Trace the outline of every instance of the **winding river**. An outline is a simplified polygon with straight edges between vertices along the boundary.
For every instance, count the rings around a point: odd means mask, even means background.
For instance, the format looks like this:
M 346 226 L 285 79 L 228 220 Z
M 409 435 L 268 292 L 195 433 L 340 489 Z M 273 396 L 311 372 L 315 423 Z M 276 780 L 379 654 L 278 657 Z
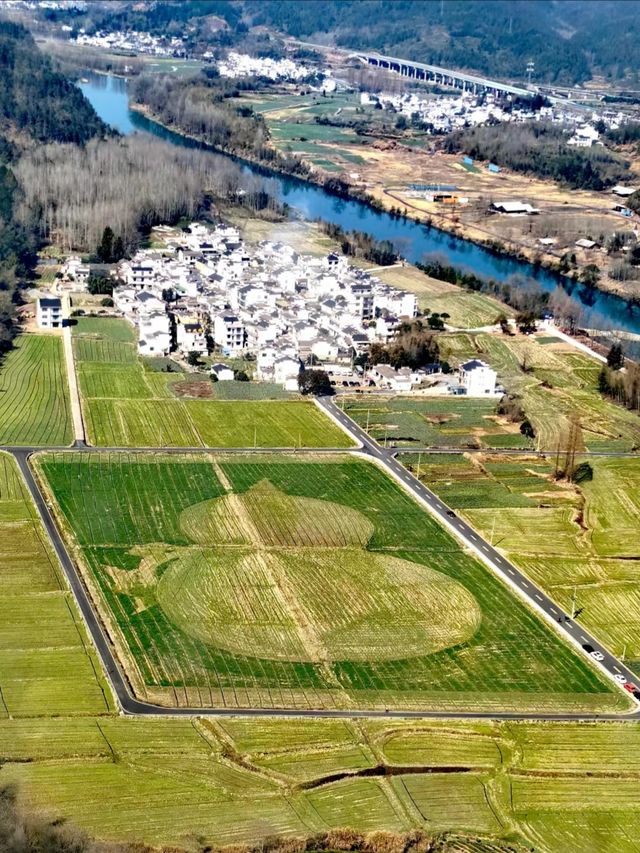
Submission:
M 421 261 L 426 255 L 436 255 L 450 264 L 499 281 L 511 280 L 515 275 L 535 280 L 540 287 L 551 293 L 561 287 L 582 311 L 581 320 L 586 327 L 605 330 L 616 329 L 640 334 L 640 313 L 636 308 L 631 313 L 623 299 L 596 291 L 585 293 L 582 288 L 570 280 L 520 260 L 496 254 L 470 241 L 455 237 L 433 227 L 427 227 L 410 220 L 398 219 L 372 208 L 364 202 L 341 199 L 319 187 L 296 178 L 274 174 L 270 179 L 270 192 L 274 192 L 300 216 L 310 220 L 320 218 L 337 224 L 346 230 L 356 229 L 367 233 L 379 240 L 391 240 L 402 255 L 412 262 Z M 203 148 L 207 147 L 173 132 L 129 109 L 126 80 L 108 75 L 89 74 L 80 87 L 103 120 L 124 134 L 139 132 L 152 134 L 179 146 Z M 263 171 L 244 163 L 243 169 L 261 176 Z

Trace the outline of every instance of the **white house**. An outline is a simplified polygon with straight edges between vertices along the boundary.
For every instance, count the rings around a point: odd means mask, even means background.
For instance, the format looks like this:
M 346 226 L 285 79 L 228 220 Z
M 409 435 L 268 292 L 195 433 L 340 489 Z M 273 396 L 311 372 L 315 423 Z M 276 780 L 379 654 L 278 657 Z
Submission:
M 213 332 L 214 342 L 223 349 L 224 352 L 231 354 L 241 351 L 245 346 L 246 334 L 244 325 L 237 315 L 230 312 L 222 312 L 215 317 L 213 327 Z
M 599 133 L 593 126 L 587 126 L 576 129 L 572 137 L 567 142 L 568 145 L 576 147 L 590 147 L 599 141 Z
M 61 299 L 59 297 L 48 296 L 37 299 L 37 322 L 39 327 L 47 329 L 56 328 L 61 328 L 63 324 Z
M 482 396 L 496 393 L 496 380 L 497 376 L 496 372 L 485 363 L 477 359 L 473 359 L 461 365 L 460 365 L 458 374 L 459 378 L 459 384 L 465 389 L 467 396 Z
M 191 352 L 196 352 L 202 354 L 207 354 L 207 344 L 205 332 L 201 323 L 194 316 L 183 316 L 177 313 L 172 316 L 174 316 L 176 336 L 176 342 L 178 350 L 184 354 Z
M 210 370 L 211 374 L 216 376 L 219 381 L 229 381 L 234 379 L 234 371 L 227 365 L 221 363 L 217 363 L 212 365 Z
M 284 356 L 275 360 L 274 367 L 274 381 L 283 386 L 285 390 L 295 391 L 298 390 L 298 378 L 300 371 L 300 361 L 290 356 Z
M 139 333 L 138 350 L 141 355 L 150 356 L 165 356 L 169 354 L 171 346 L 171 337 L 169 316 L 165 313 L 156 312 L 139 316 Z

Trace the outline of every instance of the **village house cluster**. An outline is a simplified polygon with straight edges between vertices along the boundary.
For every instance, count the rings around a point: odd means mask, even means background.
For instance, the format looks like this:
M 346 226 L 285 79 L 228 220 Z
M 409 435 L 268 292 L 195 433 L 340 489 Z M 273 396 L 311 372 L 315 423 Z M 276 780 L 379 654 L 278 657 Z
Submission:
M 239 53 L 234 51 L 229 51 L 226 59 L 219 61 L 217 67 L 221 76 L 234 78 L 255 76 L 262 77 L 272 80 L 289 81 L 298 81 L 306 79 L 313 73 L 312 69 L 289 59 L 261 58 Z M 209 58 L 205 52 L 204 58 Z
M 164 57 L 185 57 L 185 49 L 183 40 L 178 37 L 165 38 L 157 37 L 147 32 L 130 31 L 98 32 L 91 35 L 87 34 L 84 29 L 80 29 L 75 39 L 77 45 L 86 45 L 108 50 L 124 50 L 142 54 Z
M 138 329 L 139 351 L 142 356 L 165 356 L 175 349 L 184 356 L 191 352 L 206 354 L 212 345 L 224 356 L 250 355 L 255 358 L 256 379 L 278 383 L 288 389 L 296 388 L 301 364 L 321 362 L 340 373 L 351 366 L 354 355 L 367 352 L 371 341 L 387 341 L 395 334 L 400 318 L 415 318 L 417 311 L 416 295 L 389 286 L 363 270 L 350 266 L 344 257 L 331 253 L 321 259 L 299 254 L 291 247 L 279 242 L 264 241 L 252 247 L 243 242 L 236 228 L 221 225 L 212 229 L 193 223 L 185 233 L 162 228 L 164 248 L 139 251 L 132 259 L 120 262 L 114 272 L 121 283 L 113 288 L 114 307 Z M 90 270 L 77 258 L 68 259 L 63 276 L 79 289 L 84 287 Z

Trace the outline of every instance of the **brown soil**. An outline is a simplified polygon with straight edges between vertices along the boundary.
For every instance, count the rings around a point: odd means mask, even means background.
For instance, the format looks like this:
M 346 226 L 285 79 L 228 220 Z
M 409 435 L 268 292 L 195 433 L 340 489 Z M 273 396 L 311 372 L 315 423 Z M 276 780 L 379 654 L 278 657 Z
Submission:
M 213 390 L 210 381 L 191 379 L 178 382 L 173 385 L 172 389 L 176 396 L 201 399 L 209 399 L 213 397 Z

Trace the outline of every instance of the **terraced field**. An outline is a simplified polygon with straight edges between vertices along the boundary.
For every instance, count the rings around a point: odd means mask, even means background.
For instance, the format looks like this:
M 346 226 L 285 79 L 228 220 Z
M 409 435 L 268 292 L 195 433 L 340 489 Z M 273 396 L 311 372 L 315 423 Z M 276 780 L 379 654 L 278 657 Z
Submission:
M 167 704 L 216 705 L 243 707 L 408 707 L 593 708 L 617 705 L 622 699 L 522 606 L 493 575 L 461 550 L 443 530 L 374 465 L 350 458 L 296 461 L 282 457 L 242 458 L 60 453 L 43 456 L 41 469 L 60 508 L 63 523 L 82 550 L 85 575 L 99 601 L 140 696 Z
M 182 393 L 185 374 L 148 371 L 138 358 L 132 329 L 123 319 L 81 319 L 74 329 L 74 349 L 85 421 L 90 443 L 98 446 L 117 447 L 348 447 L 353 444 L 346 434 L 338 428 L 311 402 L 300 400 L 253 400 L 241 389 L 245 399 L 229 400 L 220 391 L 213 400 L 190 399 Z M 237 386 L 247 383 L 218 383 Z
M 577 607 L 584 608 L 579 620 L 617 655 L 625 655 L 627 664 L 640 674 L 640 581 L 635 567 L 640 554 L 636 522 L 640 514 L 640 461 L 632 458 L 590 458 L 594 478 L 577 487 L 554 479 L 554 462 L 536 457 L 493 457 L 488 453 L 469 458 L 461 454 L 439 455 L 424 453 L 419 458 L 417 454 L 403 454 L 402 461 L 449 505 L 462 512 L 471 524 L 503 551 L 566 610 L 572 611 L 574 592 Z
M 16 338 L 13 348 L 0 360 L 0 445 L 68 445 L 72 440 L 69 398 L 63 352 L 62 339 L 56 336 L 22 334 Z

